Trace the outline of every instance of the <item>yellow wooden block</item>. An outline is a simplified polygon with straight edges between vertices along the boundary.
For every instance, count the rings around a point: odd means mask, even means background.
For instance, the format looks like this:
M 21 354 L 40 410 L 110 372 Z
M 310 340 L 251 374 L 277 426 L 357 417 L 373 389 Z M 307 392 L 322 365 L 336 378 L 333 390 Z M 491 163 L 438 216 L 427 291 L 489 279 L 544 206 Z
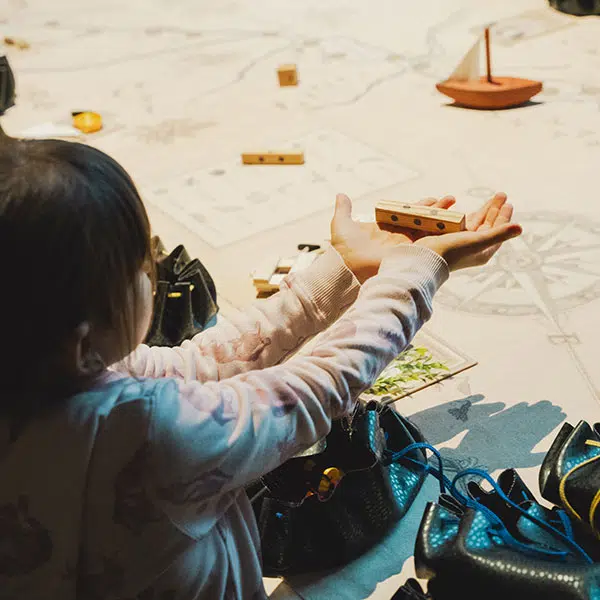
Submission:
M 434 233 L 446 233 L 462 231 L 466 229 L 466 216 L 460 212 L 389 201 L 380 201 L 375 208 L 375 218 L 378 223 L 386 224 Z
M 242 160 L 243 164 L 252 165 L 264 164 L 265 165 L 300 165 L 304 164 L 304 152 L 270 152 L 264 152 L 242 153 Z
M 273 293 L 278 291 L 281 283 L 286 276 L 290 273 L 307 268 L 318 256 L 320 252 L 313 252 L 301 251 L 297 256 L 281 259 L 269 259 L 264 262 L 262 266 L 252 272 L 254 288 L 260 293 Z
M 259 281 L 255 279 L 253 282 L 255 288 L 257 292 L 262 293 L 274 293 L 279 291 L 279 287 L 286 275 L 285 273 L 280 273 L 275 272 L 271 276 L 268 281 Z
M 298 84 L 297 69 L 295 65 L 291 64 L 286 64 L 279 67 L 277 71 L 279 83 L 281 87 L 288 86 L 294 86 Z
M 255 284 L 255 289 L 257 293 L 262 294 L 271 294 L 275 293 L 279 291 L 279 285 L 272 284 L 268 282 L 264 284 Z
M 265 260 L 258 268 L 254 270 L 252 274 L 253 280 L 255 286 L 263 284 L 267 284 L 277 269 L 279 261 L 279 257 L 273 257 Z
M 277 266 L 276 271 L 282 273 L 289 273 L 294 266 L 296 262 L 297 257 L 289 257 L 283 259 L 278 262 Z

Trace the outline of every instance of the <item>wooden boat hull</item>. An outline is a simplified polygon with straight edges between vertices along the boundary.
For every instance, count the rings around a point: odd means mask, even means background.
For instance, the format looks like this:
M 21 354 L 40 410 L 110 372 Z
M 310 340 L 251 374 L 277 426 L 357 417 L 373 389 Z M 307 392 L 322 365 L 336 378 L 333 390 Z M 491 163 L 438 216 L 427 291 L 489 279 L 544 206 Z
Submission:
M 508 77 L 493 77 L 492 83 L 488 82 L 486 77 L 482 77 L 477 81 L 447 80 L 436 85 L 438 91 L 451 98 L 458 104 L 469 108 L 484 109 L 502 109 L 522 105 L 542 90 L 542 83 L 537 81 Z

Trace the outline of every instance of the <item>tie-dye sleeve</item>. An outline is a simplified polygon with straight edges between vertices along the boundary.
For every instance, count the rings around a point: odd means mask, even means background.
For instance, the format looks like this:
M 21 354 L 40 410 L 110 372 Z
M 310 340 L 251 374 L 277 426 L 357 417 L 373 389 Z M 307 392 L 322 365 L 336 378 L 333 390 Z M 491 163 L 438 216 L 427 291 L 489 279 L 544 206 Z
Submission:
M 408 247 L 383 263 L 379 274 L 364 284 L 355 305 L 340 319 L 316 339 L 311 353 L 296 355 L 281 365 L 241 374 L 220 382 L 175 382 L 154 402 L 151 435 L 157 463 L 156 470 L 162 477 L 163 500 L 172 508 L 193 500 L 198 506 L 228 491 L 241 486 L 279 465 L 299 450 L 308 447 L 328 433 L 332 419 L 347 412 L 360 392 L 368 388 L 387 364 L 406 347 L 420 327 L 431 316 L 433 295 L 448 275 L 446 263 L 436 254 L 424 248 Z
M 176 348 L 152 347 L 142 345 L 127 359 L 112 369 L 135 375 L 149 377 L 172 377 L 203 382 L 221 380 L 245 372 L 279 364 L 311 338 L 336 320 L 356 299 L 360 285 L 339 254 L 331 247 L 305 270 L 287 276 L 278 293 L 267 299 L 256 301 L 248 308 L 215 325 Z

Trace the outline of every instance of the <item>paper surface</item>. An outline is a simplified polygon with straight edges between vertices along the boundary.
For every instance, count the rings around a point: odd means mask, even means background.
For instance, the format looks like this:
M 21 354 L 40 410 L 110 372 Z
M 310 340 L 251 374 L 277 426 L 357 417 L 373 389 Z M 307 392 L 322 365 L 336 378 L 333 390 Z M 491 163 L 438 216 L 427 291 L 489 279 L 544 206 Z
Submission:
M 302 150 L 305 154 L 305 165 L 242 165 L 238 155 L 227 161 L 176 178 L 146 193 L 145 198 L 195 233 L 213 247 L 218 248 L 278 227 L 330 208 L 332 199 L 339 190 L 344 190 L 358 200 L 363 194 L 401 183 L 418 175 L 413 170 L 394 159 L 340 133 L 330 130 L 321 130 L 299 138 L 265 145 L 268 146 Z
M 256 298 L 250 272 L 271 256 L 293 256 L 297 244 L 327 239 L 336 192 L 345 192 L 354 200 L 354 215 L 366 214 L 372 222 L 374 204 L 384 198 L 409 202 L 453 193 L 461 212 L 474 211 L 497 191 L 506 191 L 525 232 L 520 240 L 510 240 L 486 268 L 456 271 L 436 295 L 429 330 L 478 361 L 478 366 L 394 403 L 419 424 L 428 440 L 443 449 L 448 469 L 483 466 L 493 471 L 514 466 L 534 490 L 542 457 L 564 419 L 597 421 L 600 404 L 600 210 L 597 186 L 600 157 L 600 19 L 567 17 L 550 8 L 547 0 L 431 0 L 426 3 L 382 0 L 372 3 L 343 0 L 270 0 L 209 2 L 156 0 L 128 3 L 106 0 L 82 10 L 77 0 L 11 0 L 2 16 L 7 35 L 25 34 L 32 47 L 26 52 L 6 48 L 17 82 L 17 104 L 2 117 L 2 127 L 11 136 L 86 106 L 102 114 L 105 129 L 85 139 L 110 154 L 125 166 L 146 198 L 153 228 L 170 248 L 183 243 L 192 256 L 199 257 L 215 279 L 222 306 L 245 307 Z M 388 600 L 411 573 L 414 536 L 425 500 L 436 500 L 436 485 L 430 485 L 402 528 L 363 561 L 309 584 L 298 582 L 297 591 L 306 599 Z M 474 39 L 490 24 L 494 74 L 540 80 L 545 88 L 529 106 L 503 111 L 475 111 L 453 107 L 434 87 L 452 72 Z M 305 167 L 251 167 L 241 172 L 240 153 L 273 148 L 303 140 L 306 151 Z M 299 86 L 280 88 L 276 68 L 288 62 L 298 65 Z M 319 132 L 335 132 L 335 136 L 318 143 Z M 373 158 L 379 170 L 372 169 L 360 158 Z M 198 176 L 199 182 L 191 189 L 185 178 Z M 170 190 L 159 199 L 153 195 L 162 186 Z M 196 223 L 195 212 L 207 218 Z
M 61 138 L 80 138 L 84 136 L 81 131 L 68 125 L 49 122 L 33 126 L 21 132 L 17 137 L 28 139 Z

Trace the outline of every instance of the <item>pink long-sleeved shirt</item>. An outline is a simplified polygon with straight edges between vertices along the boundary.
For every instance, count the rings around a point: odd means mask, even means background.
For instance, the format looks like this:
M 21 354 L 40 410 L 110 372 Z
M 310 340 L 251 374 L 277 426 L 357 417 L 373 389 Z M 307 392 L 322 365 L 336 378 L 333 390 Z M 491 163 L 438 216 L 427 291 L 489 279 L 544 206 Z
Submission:
M 131 357 L 135 378 L 118 365 L 91 390 L 68 399 L 50 415 L 34 420 L 22 430 L 0 420 L 0 599 L 46 599 L 211 600 L 264 598 L 257 527 L 243 486 L 328 434 L 332 419 L 348 412 L 357 396 L 408 343 L 430 315 L 433 295 L 448 275 L 446 262 L 427 249 L 407 245 L 382 263 L 379 274 L 360 286 L 332 248 L 305 271 L 288 277 L 279 293 L 173 349 L 140 347 Z M 319 334 L 309 350 L 297 351 L 305 341 Z

